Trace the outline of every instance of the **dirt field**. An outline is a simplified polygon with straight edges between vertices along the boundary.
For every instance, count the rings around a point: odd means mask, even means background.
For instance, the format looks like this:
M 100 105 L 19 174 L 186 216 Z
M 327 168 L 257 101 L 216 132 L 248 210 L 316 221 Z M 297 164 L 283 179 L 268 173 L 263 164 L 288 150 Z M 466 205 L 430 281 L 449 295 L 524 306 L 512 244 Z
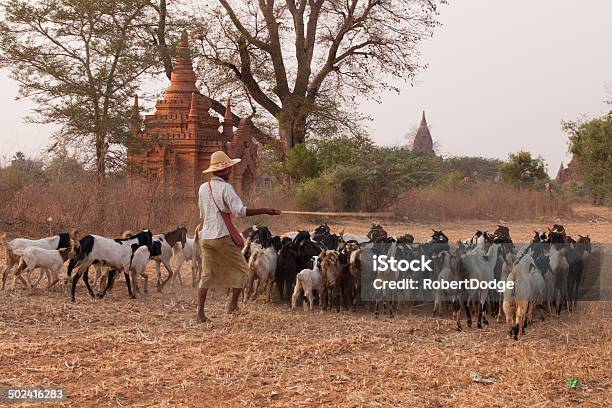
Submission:
M 363 310 L 356 313 L 291 313 L 286 306 L 257 302 L 248 304 L 240 316 L 227 316 L 224 311 L 225 293 L 214 293 L 209 306 L 212 325 L 195 325 L 195 291 L 187 287 L 168 288 L 162 295 L 155 293 L 129 301 L 122 281 L 104 301 L 91 301 L 83 287 L 79 287 L 76 304 L 71 304 L 66 293 L 0 292 L 0 386 L 62 386 L 68 390 L 67 406 L 278 406 L 473 406 L 609 406 L 611 398 L 612 352 L 610 333 L 611 302 L 582 303 L 577 314 L 551 317 L 528 328 L 526 337 L 514 343 L 505 333 L 505 326 L 492 321 L 486 329 L 467 329 L 458 334 L 449 318 L 431 318 L 428 307 L 418 307 L 393 319 L 377 318 Z M 588 234 L 597 242 L 612 242 L 612 216 L 607 211 L 597 215 L 597 222 L 565 222 L 569 234 Z M 469 237 L 476 228 L 494 230 L 495 222 L 475 222 L 441 225 L 452 240 Z M 421 241 L 428 235 L 430 225 L 399 225 L 387 227 L 390 233 L 411 232 Z M 534 228 L 545 223 L 510 224 L 513 240 L 523 242 L 530 238 Z M 362 234 L 368 228 L 367 220 L 331 224 L 333 228 Z M 472 371 L 495 380 L 491 385 L 472 381 Z M 302 221 L 290 221 L 287 230 L 313 226 Z M 565 383 L 573 378 L 579 381 L 575 389 Z

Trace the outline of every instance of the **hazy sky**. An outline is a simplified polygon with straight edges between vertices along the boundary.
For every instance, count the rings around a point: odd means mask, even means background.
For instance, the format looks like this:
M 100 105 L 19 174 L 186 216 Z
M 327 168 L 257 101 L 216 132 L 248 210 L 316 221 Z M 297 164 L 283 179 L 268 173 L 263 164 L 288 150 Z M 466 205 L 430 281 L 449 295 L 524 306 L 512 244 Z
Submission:
M 509 152 L 525 149 L 544 157 L 549 165 L 549 173 L 554 174 L 561 160 L 567 162 L 567 137 L 560 129 L 561 119 L 575 119 L 584 114 L 591 118 L 611 109 L 602 102 L 612 97 L 612 0 L 515 0 L 511 2 L 496 0 L 450 0 L 450 5 L 442 7 L 440 19 L 444 26 L 437 29 L 433 38 L 422 46 L 423 59 L 430 67 L 419 74 L 414 87 L 400 82 L 401 94 L 382 94 L 382 104 L 364 101 L 360 109 L 375 119 L 369 125 L 373 139 L 380 144 L 395 145 L 403 143 L 403 135 L 419 123 L 422 109 L 426 111 L 432 135 L 441 153 L 452 155 L 476 155 L 505 158 Z M 0 137 L 0 159 L 9 157 L 18 149 L 35 156 L 47 144 L 52 128 L 22 123 L 31 105 L 26 101 L 14 102 L 18 86 L 7 78 L 7 72 L 0 71 L 0 110 L 4 124 Z

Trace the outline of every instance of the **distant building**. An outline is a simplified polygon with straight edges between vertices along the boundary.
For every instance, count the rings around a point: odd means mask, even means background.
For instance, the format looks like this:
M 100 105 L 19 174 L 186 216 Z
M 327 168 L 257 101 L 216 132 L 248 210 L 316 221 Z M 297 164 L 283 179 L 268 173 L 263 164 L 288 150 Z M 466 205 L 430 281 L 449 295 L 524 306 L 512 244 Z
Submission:
M 274 177 L 271 175 L 267 173 L 262 173 L 258 175 L 257 180 L 257 187 L 260 189 L 271 189 L 274 184 Z
M 572 181 L 577 182 L 581 181 L 579 175 L 577 171 L 577 160 L 575 156 L 571 156 L 573 157 L 565 168 L 562 162 L 557 173 L 555 180 L 562 186 Z
M 414 139 L 412 148 L 412 152 L 420 154 L 428 154 L 435 155 L 433 147 L 433 142 L 430 131 L 428 127 L 427 122 L 425 116 L 425 111 L 423 111 L 422 116 L 421 122 Z
M 187 33 L 183 32 L 179 46 L 178 54 L 172 72 L 170 85 L 165 92 L 163 99 L 157 101 L 155 113 L 144 117 L 144 129 L 138 111 L 138 99 L 135 100 L 132 130 L 135 139 L 128 148 L 128 169 L 130 181 L 136 181 L 140 179 L 157 182 L 162 188 L 169 187 L 176 188 L 181 195 L 187 197 L 195 197 L 200 185 L 208 178 L 201 172 L 209 166 L 210 155 L 216 150 L 224 150 L 231 158 L 241 158 L 242 162 L 233 167 L 231 182 L 239 194 L 246 194 L 256 183 L 257 144 L 253 140 L 248 123 L 243 119 L 239 124 L 235 124 L 232 117 L 230 101 L 228 101 L 223 121 L 209 113 L 211 108 L 208 102 L 200 93 L 196 86 L 196 75 L 193 69 L 187 37 Z

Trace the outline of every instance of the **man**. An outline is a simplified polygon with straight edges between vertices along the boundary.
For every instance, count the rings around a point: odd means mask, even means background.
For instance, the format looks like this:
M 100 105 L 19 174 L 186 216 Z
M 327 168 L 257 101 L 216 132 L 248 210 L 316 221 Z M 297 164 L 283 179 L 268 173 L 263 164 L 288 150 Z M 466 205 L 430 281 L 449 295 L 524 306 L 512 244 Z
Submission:
M 238 298 L 248 278 L 248 266 L 239 247 L 235 244 L 231 235 L 238 233 L 231 221 L 229 213 L 236 217 L 252 216 L 264 214 L 271 215 L 279 215 L 280 211 L 269 208 L 262 208 L 254 209 L 245 207 L 232 186 L 228 182 L 233 166 L 241 161 L 241 159 L 230 159 L 224 151 L 216 151 L 211 155 L 210 166 L 202 173 L 211 173 L 211 180 L 201 185 L 199 191 L 199 207 L 203 222 L 199 235 L 202 254 L 202 273 L 198 290 L 197 322 L 211 322 L 205 315 L 204 309 L 208 288 L 232 288 L 231 299 L 227 309 L 227 313 L 233 313 L 238 310 Z

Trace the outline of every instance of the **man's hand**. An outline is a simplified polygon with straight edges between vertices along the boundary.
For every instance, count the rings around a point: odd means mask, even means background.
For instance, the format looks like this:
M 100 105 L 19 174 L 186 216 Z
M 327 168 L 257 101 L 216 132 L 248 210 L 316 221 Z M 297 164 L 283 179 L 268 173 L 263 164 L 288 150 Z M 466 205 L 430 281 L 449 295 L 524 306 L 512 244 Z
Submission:
M 281 211 L 275 209 L 269 208 L 247 208 L 246 211 L 246 216 L 252 216 L 264 214 L 267 215 L 280 215 Z

